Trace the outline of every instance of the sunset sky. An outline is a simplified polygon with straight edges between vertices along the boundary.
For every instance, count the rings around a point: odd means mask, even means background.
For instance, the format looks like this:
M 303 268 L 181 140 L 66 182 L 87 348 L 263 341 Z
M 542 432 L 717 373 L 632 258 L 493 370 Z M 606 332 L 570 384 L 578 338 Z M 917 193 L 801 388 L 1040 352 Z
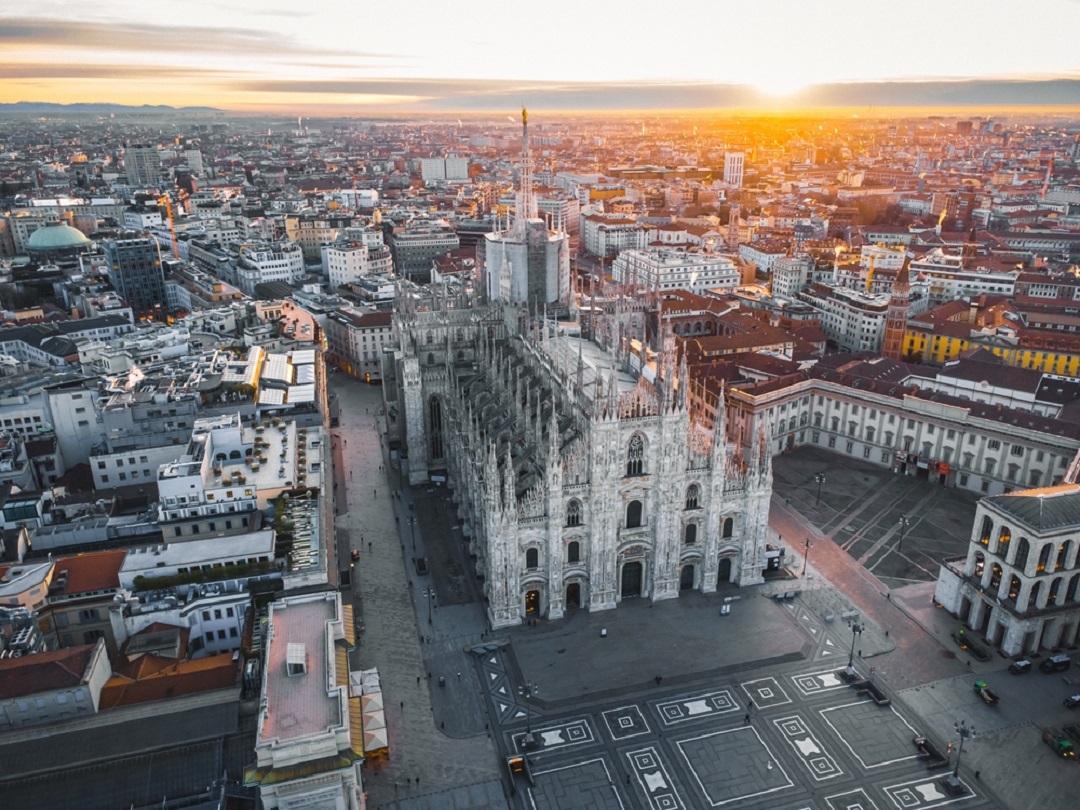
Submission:
M 284 0 L 189 0 L 183 3 L 107 0 L 94 4 L 39 0 L 7 3 L 0 13 L 0 101 L 96 102 L 214 106 L 237 111 L 398 110 L 486 110 L 511 108 L 522 100 L 539 109 L 844 106 L 1080 104 L 1080 0 L 962 0 L 781 0 L 629 2 L 545 0 L 541 2 L 410 0 L 379 4 Z

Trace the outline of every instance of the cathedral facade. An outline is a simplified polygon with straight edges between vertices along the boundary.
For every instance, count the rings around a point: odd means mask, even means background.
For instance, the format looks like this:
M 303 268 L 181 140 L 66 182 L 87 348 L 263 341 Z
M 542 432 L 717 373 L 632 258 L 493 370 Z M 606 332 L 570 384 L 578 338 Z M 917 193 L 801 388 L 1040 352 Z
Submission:
M 560 324 L 508 302 L 481 302 L 403 286 L 396 309 L 393 346 L 384 353 L 384 394 L 389 438 L 413 484 L 445 479 L 453 494 L 477 572 L 482 579 L 492 628 L 515 625 L 532 616 L 559 618 L 569 609 L 604 610 L 628 598 L 670 599 L 689 589 L 712 593 L 721 582 L 746 585 L 762 582 L 772 481 L 770 458 L 764 431 L 748 450 L 727 440 L 722 393 L 712 395 L 690 382 L 685 365 L 676 360 L 674 336 L 652 334 L 652 352 L 641 306 L 611 307 L 595 316 L 586 341 L 572 324 Z

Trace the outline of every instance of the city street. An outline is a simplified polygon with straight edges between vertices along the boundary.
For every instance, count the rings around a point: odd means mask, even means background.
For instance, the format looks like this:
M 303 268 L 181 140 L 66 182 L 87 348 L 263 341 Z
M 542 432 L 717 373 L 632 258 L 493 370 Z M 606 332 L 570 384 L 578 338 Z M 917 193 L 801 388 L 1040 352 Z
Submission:
M 331 376 L 331 392 L 337 394 L 340 407 L 336 461 L 339 496 L 339 515 L 336 521 L 337 542 L 349 545 L 340 558 L 348 561 L 350 549 L 358 550 L 351 593 L 359 629 L 354 667 L 379 669 L 389 735 L 389 757 L 367 763 L 363 775 L 369 807 L 421 810 L 450 807 L 460 810 L 506 807 L 492 740 L 485 735 L 482 707 L 463 646 L 479 639 L 484 628 L 481 608 L 477 605 L 432 606 L 432 623 L 428 625 L 424 592 L 432 583 L 405 565 L 406 541 L 412 554 L 411 517 L 419 516 L 414 536 L 418 553 L 425 554 L 425 532 L 434 528 L 435 515 L 425 507 L 424 492 L 404 491 L 396 498 L 398 480 L 389 461 L 376 419 L 381 405 L 381 389 L 352 380 L 339 373 Z M 446 687 L 436 686 L 440 674 L 447 678 Z

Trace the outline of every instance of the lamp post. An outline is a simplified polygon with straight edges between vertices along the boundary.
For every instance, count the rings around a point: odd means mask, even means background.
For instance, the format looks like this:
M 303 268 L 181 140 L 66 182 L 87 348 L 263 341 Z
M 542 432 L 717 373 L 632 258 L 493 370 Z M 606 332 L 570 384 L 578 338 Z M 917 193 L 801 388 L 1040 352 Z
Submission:
M 809 537 L 805 538 L 804 564 L 802 574 L 802 578 L 805 578 L 806 573 L 807 569 L 809 549 L 813 546 Z
M 910 517 L 903 515 L 899 518 L 900 536 L 897 548 L 897 552 L 902 551 L 902 545 L 906 532 L 910 525 Z
M 851 648 L 849 654 L 849 661 L 847 667 L 847 671 L 849 675 L 853 675 L 853 658 L 856 638 L 864 631 L 865 627 L 856 621 L 852 621 L 850 625 L 852 632 L 852 639 Z
M 822 485 L 826 482 L 826 475 L 823 473 L 816 473 L 813 478 L 817 484 L 816 505 L 820 505 L 820 498 Z
M 963 749 L 964 741 L 968 739 L 974 739 L 976 735 L 976 730 L 973 725 L 969 727 L 965 721 L 961 720 L 954 723 L 954 730 L 959 738 L 959 744 L 957 752 L 957 760 L 951 776 L 945 782 L 948 789 L 953 793 L 957 793 L 963 791 L 963 786 L 959 779 L 958 775 Z
M 427 588 L 422 592 L 427 602 L 428 612 L 428 617 L 429 625 L 432 624 L 432 606 L 435 600 L 435 593 L 434 588 Z
M 528 681 L 518 687 L 518 692 L 525 704 L 527 724 L 527 730 L 524 743 L 525 750 L 533 746 L 534 740 L 531 724 L 531 711 L 528 702 L 539 691 L 539 687 L 534 683 Z

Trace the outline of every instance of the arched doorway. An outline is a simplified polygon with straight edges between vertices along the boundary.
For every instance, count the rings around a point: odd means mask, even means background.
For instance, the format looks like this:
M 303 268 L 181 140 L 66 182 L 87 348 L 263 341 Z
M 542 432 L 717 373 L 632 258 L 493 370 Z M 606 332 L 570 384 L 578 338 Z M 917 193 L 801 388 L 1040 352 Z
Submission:
M 642 593 L 643 573 L 643 564 L 639 561 L 625 563 L 622 569 L 620 594 L 622 599 L 640 597 Z
M 527 617 L 534 617 L 539 615 L 540 609 L 540 592 L 537 590 L 528 590 L 525 595 L 525 611 Z
M 732 557 L 724 557 L 719 560 L 719 564 L 717 578 L 717 585 L 731 581 L 732 565 Z
M 687 564 L 682 567 L 680 573 L 680 590 L 688 590 L 694 588 L 695 580 L 695 566 L 692 564 Z
M 567 609 L 574 608 L 578 608 L 581 606 L 580 595 L 580 583 L 569 583 L 566 588 L 565 605 Z

